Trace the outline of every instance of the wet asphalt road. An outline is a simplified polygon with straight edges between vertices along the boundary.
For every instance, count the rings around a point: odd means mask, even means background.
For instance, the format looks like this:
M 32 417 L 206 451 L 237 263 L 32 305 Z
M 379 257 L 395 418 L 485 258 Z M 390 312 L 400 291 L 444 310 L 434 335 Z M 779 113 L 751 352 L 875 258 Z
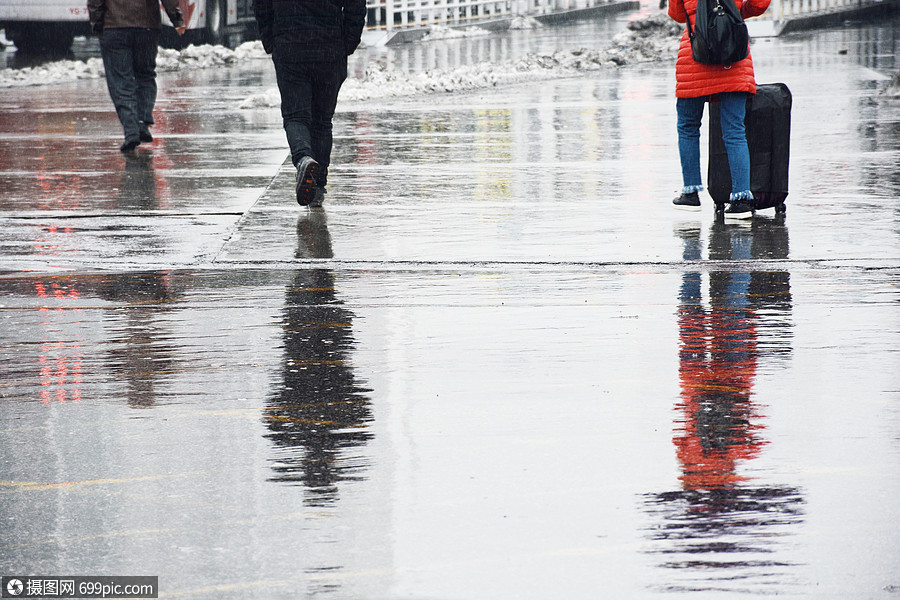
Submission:
M 900 168 L 900 103 L 876 95 L 897 65 L 897 21 L 756 41 L 753 52 L 759 82 L 784 81 L 794 92 L 791 187 L 786 218 L 764 213 L 745 225 L 715 222 L 709 202 L 696 216 L 669 209 L 679 183 L 671 64 L 663 63 L 480 92 L 341 105 L 327 206 L 314 212 L 295 206 L 278 110 L 237 110 L 240 100 L 275 84 L 270 64 L 161 75 L 155 142 L 131 160 L 118 155 L 120 129 L 101 81 L 5 90 L 0 97 L 0 448 L 0 574 L 159 575 L 161 598 L 493 599 L 498 598 L 734 598 L 765 594 L 802 598 L 895 598 L 900 594 Z

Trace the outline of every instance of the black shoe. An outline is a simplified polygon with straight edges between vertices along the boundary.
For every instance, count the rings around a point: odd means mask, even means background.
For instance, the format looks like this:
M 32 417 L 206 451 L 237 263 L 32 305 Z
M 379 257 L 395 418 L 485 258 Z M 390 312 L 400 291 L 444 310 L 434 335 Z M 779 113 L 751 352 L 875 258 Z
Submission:
M 304 156 L 297 165 L 296 186 L 296 198 L 299 205 L 306 206 L 314 199 L 318 185 L 317 184 L 317 179 L 320 169 L 319 163 L 309 156 Z
M 131 139 L 125 141 L 120 147 L 120 152 L 125 153 L 133 153 L 140 144 L 140 140 L 136 139 Z
M 153 137 L 150 132 L 148 127 L 142 123 L 140 130 L 139 135 L 140 142 L 146 143 L 150 143 L 153 141 Z
M 315 194 L 312 200 L 310 200 L 309 205 L 311 207 L 321 207 L 325 201 L 325 197 L 326 191 L 324 187 L 318 186 L 316 190 Z
M 701 204 L 697 190 L 689 193 L 682 193 L 680 196 L 673 199 L 673 203 L 674 207 L 681 210 L 696 211 L 700 210 Z
M 752 203 L 746 200 L 736 200 L 738 201 L 731 202 L 724 212 L 725 219 L 748 219 L 753 217 L 754 211 Z

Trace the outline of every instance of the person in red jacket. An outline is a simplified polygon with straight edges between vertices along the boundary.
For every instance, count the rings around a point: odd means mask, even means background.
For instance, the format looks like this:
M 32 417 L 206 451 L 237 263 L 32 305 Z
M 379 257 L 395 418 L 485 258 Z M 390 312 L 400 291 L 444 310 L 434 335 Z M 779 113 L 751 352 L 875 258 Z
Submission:
M 690 41 L 686 27 L 680 42 L 676 65 L 676 97 L 678 144 L 683 176 L 683 187 L 680 195 L 672 201 L 678 209 L 700 210 L 699 192 L 703 189 L 700 166 L 700 128 L 705 103 L 713 98 L 720 103 L 721 125 L 731 174 L 732 190 L 724 216 L 735 218 L 750 218 L 753 214 L 753 196 L 750 190 L 750 162 L 744 123 L 747 96 L 756 93 L 756 85 L 751 55 L 732 65 L 708 65 L 693 61 Z M 667 14 L 678 23 L 685 23 L 689 17 L 693 27 L 697 0 L 669 0 Z M 769 6 L 770 0 L 733 0 L 744 19 L 763 14 Z

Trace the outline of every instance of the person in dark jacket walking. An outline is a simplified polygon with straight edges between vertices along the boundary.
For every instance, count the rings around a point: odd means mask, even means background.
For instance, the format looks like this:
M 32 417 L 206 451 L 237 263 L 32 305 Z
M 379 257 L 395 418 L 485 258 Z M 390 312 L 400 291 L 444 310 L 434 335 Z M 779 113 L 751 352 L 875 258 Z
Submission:
M 323 202 L 333 142 L 332 123 L 339 91 L 347 75 L 347 57 L 353 53 L 360 42 L 366 14 L 366 0 L 254 0 L 254 10 L 263 47 L 272 57 L 281 98 L 281 113 L 293 163 L 296 168 L 296 200 L 301 205 L 319 206 Z
M 141 142 L 149 142 L 153 140 L 149 127 L 154 123 L 153 114 L 157 91 L 155 76 L 156 60 L 161 24 L 160 0 L 88 0 L 89 19 L 94 33 L 100 36 L 100 46 L 108 89 L 124 132 L 125 140 L 119 149 L 124 153 L 132 153 Z M 179 35 L 183 34 L 186 28 L 177 0 L 162 0 L 162 5 Z

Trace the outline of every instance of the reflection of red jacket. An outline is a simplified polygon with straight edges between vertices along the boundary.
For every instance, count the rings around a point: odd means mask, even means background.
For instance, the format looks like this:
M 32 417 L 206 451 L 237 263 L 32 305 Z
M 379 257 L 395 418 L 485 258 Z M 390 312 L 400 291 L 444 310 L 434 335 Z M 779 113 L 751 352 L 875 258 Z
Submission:
M 708 65 L 695 62 L 692 57 L 691 47 L 686 27 L 680 42 L 676 66 L 676 97 L 689 98 L 724 92 L 740 91 L 755 94 L 756 88 L 752 59 L 749 53 L 746 59 L 732 65 Z M 689 14 L 693 28 L 697 0 L 668 0 L 668 15 L 679 23 L 685 23 Z M 769 6 L 770 0 L 733 0 L 744 18 L 762 15 Z
M 690 306 L 679 310 L 681 402 L 679 406 L 684 414 L 674 441 L 682 471 L 682 487 L 687 490 L 730 488 L 744 479 L 736 473 L 736 462 L 756 457 L 763 443 L 756 435 L 761 426 L 753 423 L 755 410 L 750 398 L 756 367 L 756 336 L 752 312 L 742 310 L 714 308 L 709 313 L 700 307 Z

